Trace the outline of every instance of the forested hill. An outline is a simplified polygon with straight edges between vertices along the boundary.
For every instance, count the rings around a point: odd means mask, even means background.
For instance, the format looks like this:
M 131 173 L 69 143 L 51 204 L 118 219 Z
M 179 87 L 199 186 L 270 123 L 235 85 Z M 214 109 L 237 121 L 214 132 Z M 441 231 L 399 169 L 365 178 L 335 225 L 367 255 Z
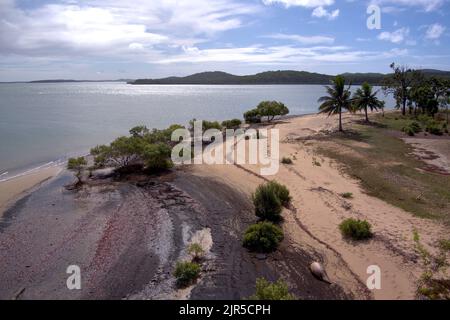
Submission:
M 238 76 L 219 71 L 199 73 L 184 77 L 171 77 L 159 79 L 139 79 L 128 83 L 138 85 L 153 84 L 203 84 L 207 85 L 232 84 L 247 84 L 251 85 L 262 84 L 329 84 L 331 80 L 335 76 L 316 73 L 312 73 L 304 71 L 291 71 L 272 71 L 264 72 L 253 75 Z M 356 85 L 361 84 L 366 81 L 372 84 L 380 84 L 387 75 L 379 73 L 345 73 L 344 75 L 348 81 Z M 450 79 L 450 71 L 428 70 L 421 70 L 428 76 L 433 76 L 444 77 Z

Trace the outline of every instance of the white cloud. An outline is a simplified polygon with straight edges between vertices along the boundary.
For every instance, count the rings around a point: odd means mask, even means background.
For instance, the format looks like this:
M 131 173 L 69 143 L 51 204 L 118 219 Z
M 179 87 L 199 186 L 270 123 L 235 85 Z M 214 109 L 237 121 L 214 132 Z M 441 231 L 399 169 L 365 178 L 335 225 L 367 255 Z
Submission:
M 306 64 L 317 62 L 344 63 L 352 63 L 360 61 L 364 61 L 390 58 L 408 54 L 408 49 L 393 49 L 389 51 L 367 51 L 351 50 L 350 48 L 341 46 L 319 46 L 306 48 L 291 46 L 282 46 L 264 47 L 256 45 L 255 46 L 235 48 L 228 48 L 208 49 L 202 50 L 198 48 L 188 48 L 181 54 L 159 60 L 155 63 L 165 64 L 182 63 L 238 63 L 264 65 L 294 65 L 302 63 Z
M 425 36 L 426 39 L 432 40 L 436 40 L 440 38 L 446 29 L 447 28 L 437 23 L 430 25 L 427 30 Z
M 298 6 L 309 8 L 313 8 L 321 6 L 328 6 L 334 4 L 334 0 L 262 0 L 265 5 L 277 4 L 281 4 L 285 6 L 285 7 Z
M 332 37 L 326 36 L 306 36 L 290 34 L 283 34 L 279 33 L 277 34 L 273 34 L 265 36 L 265 37 L 274 39 L 285 40 L 296 42 L 302 44 L 308 45 L 327 44 L 331 44 L 336 40 Z
M 383 32 L 379 34 L 378 39 L 381 40 L 389 41 L 396 44 L 402 43 L 406 38 L 409 34 L 409 28 L 401 28 L 393 32 Z
M 18 8 L 13 0 L 0 0 L 0 54 L 39 55 L 58 56 L 76 54 L 92 55 L 101 54 L 105 55 L 144 52 L 155 54 L 161 46 L 172 47 L 197 44 L 221 32 L 242 27 L 246 23 L 245 18 L 258 12 L 260 7 L 253 4 L 243 4 L 233 0 L 165 0 L 157 1 L 135 0 L 131 2 L 112 0 L 83 1 L 79 0 L 64 1 L 59 4 L 47 4 L 24 10 Z
M 339 9 L 333 10 L 334 11 L 329 11 L 324 8 L 321 6 L 316 8 L 315 8 L 312 13 L 313 18 L 314 17 L 321 18 L 327 18 L 328 20 L 332 20 L 336 19 L 339 15 Z
M 389 12 L 394 12 L 398 10 L 395 6 L 414 7 L 419 7 L 428 12 L 436 10 L 440 8 L 447 0 L 372 0 L 372 4 L 383 5 L 392 5 L 389 10 Z

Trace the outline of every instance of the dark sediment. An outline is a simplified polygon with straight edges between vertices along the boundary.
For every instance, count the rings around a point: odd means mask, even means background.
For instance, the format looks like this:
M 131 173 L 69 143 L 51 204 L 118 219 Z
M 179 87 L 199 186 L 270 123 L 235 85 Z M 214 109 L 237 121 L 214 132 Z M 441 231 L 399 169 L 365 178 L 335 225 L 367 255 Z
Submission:
M 185 247 L 194 233 L 209 227 L 214 245 L 204 264 L 204 271 L 201 279 L 191 292 L 190 299 L 240 299 L 253 294 L 256 278 L 263 276 L 270 280 L 277 280 L 280 276 L 288 281 L 292 290 L 299 298 L 314 299 L 337 299 L 346 297 L 340 287 L 319 282 L 308 271 L 309 264 L 318 256 L 293 247 L 285 240 L 278 251 L 265 257 L 258 257 L 244 249 L 241 244 L 241 237 L 246 227 L 255 221 L 249 199 L 222 182 L 209 178 L 195 176 L 187 171 L 176 171 L 167 175 L 156 177 L 135 177 L 126 181 L 104 181 L 92 183 L 75 192 L 65 190 L 63 186 L 72 178 L 66 173 L 50 181 L 9 209 L 0 224 L 0 299 L 11 299 L 20 291 L 19 299 L 156 299 L 173 297 L 175 286 L 172 274 L 176 261 L 186 256 Z M 68 290 L 66 284 L 67 276 L 66 270 L 69 265 L 77 265 L 81 268 L 82 290 Z

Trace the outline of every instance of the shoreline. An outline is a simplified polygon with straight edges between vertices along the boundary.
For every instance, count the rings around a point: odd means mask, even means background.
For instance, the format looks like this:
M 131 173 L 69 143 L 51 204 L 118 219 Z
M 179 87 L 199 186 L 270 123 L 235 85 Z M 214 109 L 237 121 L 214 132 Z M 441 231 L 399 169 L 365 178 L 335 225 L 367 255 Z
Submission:
M 37 189 L 45 182 L 55 177 L 64 170 L 61 164 L 53 166 L 42 168 L 29 173 L 20 175 L 4 181 L 0 181 L 0 218 L 2 218 L 5 211 L 23 197 Z

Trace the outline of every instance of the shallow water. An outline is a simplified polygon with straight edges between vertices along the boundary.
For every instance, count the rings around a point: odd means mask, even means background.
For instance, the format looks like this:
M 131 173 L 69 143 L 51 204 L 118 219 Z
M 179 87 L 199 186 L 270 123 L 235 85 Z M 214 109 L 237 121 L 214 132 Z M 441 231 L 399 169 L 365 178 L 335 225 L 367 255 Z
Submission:
M 0 181 L 34 167 L 45 165 L 53 165 L 69 156 L 85 154 L 92 146 L 109 142 L 117 136 L 127 134 L 128 130 L 135 125 L 144 124 L 150 127 L 162 128 L 174 123 L 187 124 L 190 119 L 221 120 L 233 118 L 241 118 L 244 111 L 254 107 L 262 100 L 278 100 L 284 102 L 289 108 L 292 114 L 304 114 L 317 112 L 317 99 L 325 93 L 323 86 L 319 85 L 225 85 L 213 86 L 205 85 L 135 86 L 122 83 L 59 83 L 57 84 L 0 84 Z M 388 105 L 392 105 L 392 100 L 388 98 Z

